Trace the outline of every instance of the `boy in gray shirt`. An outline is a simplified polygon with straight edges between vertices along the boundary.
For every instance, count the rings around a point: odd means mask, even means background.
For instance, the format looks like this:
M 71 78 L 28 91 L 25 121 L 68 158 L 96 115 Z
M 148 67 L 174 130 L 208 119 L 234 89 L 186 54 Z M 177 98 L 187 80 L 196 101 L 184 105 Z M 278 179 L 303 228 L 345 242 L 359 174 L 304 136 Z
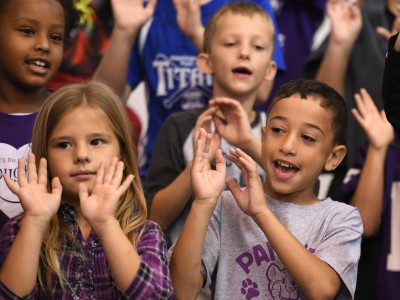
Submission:
M 362 232 L 362 223 L 358 209 L 330 199 L 321 200 L 312 192 L 321 170 L 332 171 L 341 163 L 346 153 L 343 141 L 346 128 L 347 112 L 343 98 L 329 86 L 314 80 L 295 80 L 281 87 L 268 111 L 266 127 L 262 129 L 260 156 L 267 178 L 263 184 L 260 180 L 254 160 L 238 148 L 230 150 L 229 159 L 239 167 L 245 179 L 245 188 L 240 188 L 234 180 L 226 178 L 225 161 L 220 151 L 216 152 L 216 169 L 212 170 L 208 159 L 211 137 L 204 129 L 200 130 L 191 176 L 195 199 L 188 217 L 172 253 L 170 268 L 177 299 L 194 298 L 203 287 L 211 287 L 214 299 L 353 299 L 355 290 Z M 222 192 L 226 182 L 230 191 Z

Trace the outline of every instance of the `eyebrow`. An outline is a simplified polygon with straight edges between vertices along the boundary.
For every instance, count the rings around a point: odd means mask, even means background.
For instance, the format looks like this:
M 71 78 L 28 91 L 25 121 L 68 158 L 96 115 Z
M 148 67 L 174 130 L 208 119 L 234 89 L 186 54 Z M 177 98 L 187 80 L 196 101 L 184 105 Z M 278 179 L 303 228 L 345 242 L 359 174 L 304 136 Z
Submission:
M 87 137 L 92 138 L 97 138 L 101 137 L 110 138 L 112 137 L 112 135 L 104 132 L 99 132 L 97 133 L 93 133 L 88 135 Z M 63 135 L 61 136 L 56 136 L 49 140 L 50 142 L 53 141 L 63 140 L 74 139 L 74 137 L 73 136 Z
M 316 125 L 315 125 L 311 123 L 305 122 L 307 123 L 304 123 L 306 127 L 312 128 L 317 130 L 322 133 L 321 134 L 325 136 L 325 134 L 321 128 Z M 271 120 L 271 121 L 275 119 L 283 121 L 286 121 L 288 118 L 281 116 L 277 115 L 279 116 L 275 116 L 269 120 Z

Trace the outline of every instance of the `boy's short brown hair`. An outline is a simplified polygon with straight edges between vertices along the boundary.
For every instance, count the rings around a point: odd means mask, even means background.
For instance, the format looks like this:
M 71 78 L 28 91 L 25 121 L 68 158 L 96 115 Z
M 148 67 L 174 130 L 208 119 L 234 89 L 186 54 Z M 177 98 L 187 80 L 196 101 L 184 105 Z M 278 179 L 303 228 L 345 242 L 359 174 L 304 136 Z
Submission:
M 270 39 L 274 50 L 274 26 L 272 21 L 268 13 L 261 7 L 254 2 L 240 1 L 236 1 L 224 5 L 216 12 L 208 22 L 205 28 L 204 37 L 204 43 L 203 50 L 205 53 L 209 53 L 211 49 L 211 41 L 214 34 L 215 33 L 218 20 L 223 16 L 228 13 L 237 14 L 251 17 L 255 15 L 259 15 L 265 18 L 269 25 L 271 29 L 271 34 Z
M 345 143 L 345 137 L 347 126 L 347 106 L 342 96 L 338 92 L 328 85 L 317 80 L 305 79 L 298 79 L 287 82 L 289 83 L 281 85 L 268 109 L 267 115 L 267 119 L 272 109 L 277 102 L 283 99 L 291 97 L 293 95 L 298 94 L 303 99 L 307 99 L 307 98 L 315 100 L 319 102 L 321 107 L 330 112 L 331 116 L 331 126 L 333 134 L 333 138 L 332 145 L 340 145 Z

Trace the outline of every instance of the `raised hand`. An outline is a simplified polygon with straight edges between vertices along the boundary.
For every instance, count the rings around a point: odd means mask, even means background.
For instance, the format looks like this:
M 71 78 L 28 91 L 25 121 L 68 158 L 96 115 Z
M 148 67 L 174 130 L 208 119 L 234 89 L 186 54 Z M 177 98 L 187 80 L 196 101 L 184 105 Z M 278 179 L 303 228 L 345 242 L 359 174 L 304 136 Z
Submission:
M 392 25 L 391 31 L 382 26 L 378 26 L 376 29 L 377 33 L 382 36 L 387 40 L 389 40 L 391 36 L 400 32 L 400 1 L 396 0 L 395 2 L 394 0 L 394 7 L 396 11 L 395 16 L 396 14 L 396 17 Z
M 202 113 L 200 115 L 197 119 L 195 126 L 193 130 L 193 145 L 194 153 L 195 155 L 195 150 L 200 131 L 201 128 L 205 128 L 206 132 L 211 133 L 211 129 L 212 122 L 213 116 L 218 109 L 215 107 L 210 107 Z M 218 132 L 215 132 L 211 134 L 212 138 L 208 155 L 211 163 L 214 161 L 216 152 L 221 146 L 221 138 Z
M 341 43 L 348 43 L 353 45 L 357 38 L 362 27 L 361 5 L 361 1 L 357 0 L 353 4 L 348 0 L 328 0 L 326 8 L 327 14 L 331 21 L 332 27 L 332 38 L 334 38 L 336 42 Z
M 204 29 L 201 18 L 200 0 L 173 0 L 174 5 L 176 10 L 177 17 L 177 21 L 178 25 L 181 30 L 195 45 L 198 50 L 202 52 L 203 37 Z
M 224 98 L 216 98 L 209 101 L 209 105 L 212 107 L 216 107 L 223 115 L 226 121 L 226 124 L 215 115 L 213 117 L 213 121 L 215 125 L 216 129 L 220 136 L 226 140 L 229 144 L 234 145 L 238 147 L 243 147 L 244 144 L 251 142 L 253 135 L 249 119 L 246 112 L 240 103 L 236 100 L 228 98 Z
M 18 162 L 18 186 L 12 181 L 8 174 L 4 174 L 5 181 L 8 187 L 13 193 L 17 195 L 24 210 L 25 216 L 32 217 L 44 228 L 47 227 L 50 220 L 57 212 L 61 201 L 62 187 L 58 177 L 53 178 L 51 185 L 51 190 L 49 193 L 47 186 L 48 175 L 47 170 L 47 163 L 46 159 L 42 158 L 39 164 L 39 171 L 37 172 L 35 161 L 35 156 L 33 153 L 29 153 L 28 158 L 28 176 L 26 176 L 25 165 L 25 160 L 21 158 Z
M 387 148 L 390 143 L 394 140 L 394 130 L 392 126 L 387 119 L 384 111 L 379 112 L 374 102 L 366 90 L 362 88 L 359 93 L 355 94 L 355 99 L 357 107 L 352 109 L 352 113 L 356 120 L 360 125 L 363 129 L 367 136 L 369 143 L 369 145 L 377 149 Z
M 145 8 L 143 5 L 143 0 L 111 0 L 112 7 L 113 11 L 113 15 L 115 20 L 115 27 L 119 29 L 123 30 L 127 32 L 135 32 L 145 24 L 153 15 L 157 1 L 158 0 L 149 0 Z
M 217 150 L 215 158 L 216 162 L 216 170 L 211 169 L 209 157 L 209 153 L 211 140 L 211 135 L 203 128 L 201 128 L 198 137 L 195 150 L 195 155 L 191 172 L 191 177 L 193 192 L 195 196 L 195 199 L 207 203 L 215 204 L 220 194 L 224 189 L 226 174 L 226 163 L 224 158 L 220 149 Z
M 238 148 L 234 149 L 230 149 L 229 159 L 237 165 L 241 171 L 244 179 L 245 189 L 243 189 L 237 184 L 235 180 L 231 178 L 227 178 L 226 182 L 228 187 L 232 193 L 241 210 L 246 214 L 253 218 L 259 214 L 269 209 L 265 197 L 262 184 L 255 161 L 247 154 Z
M 102 162 L 97 172 L 93 189 L 90 195 L 87 186 L 81 182 L 79 188 L 80 208 L 84 217 L 95 231 L 101 230 L 101 226 L 107 226 L 107 222 L 115 220 L 114 213 L 121 195 L 123 195 L 130 185 L 133 179 L 133 175 L 130 175 L 121 183 L 123 176 L 124 164 L 116 158 L 113 158 L 107 170 L 104 164 Z

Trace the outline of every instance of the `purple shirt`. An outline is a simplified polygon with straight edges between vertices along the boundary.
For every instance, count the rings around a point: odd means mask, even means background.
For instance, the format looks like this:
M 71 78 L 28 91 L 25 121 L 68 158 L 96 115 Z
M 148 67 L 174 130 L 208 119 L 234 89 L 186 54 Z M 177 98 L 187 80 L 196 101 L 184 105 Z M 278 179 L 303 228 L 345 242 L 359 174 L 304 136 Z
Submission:
M 102 300 L 121 299 L 173 299 L 173 290 L 167 265 L 166 244 L 160 228 L 156 223 L 148 221 L 143 234 L 137 246 L 137 251 L 141 258 L 141 263 L 137 274 L 129 287 L 124 293 L 117 288 L 100 241 L 92 230 L 87 240 L 84 239 L 79 229 L 76 219 L 76 213 L 74 209 L 66 204 L 61 204 L 58 214 L 68 225 L 68 229 L 77 240 L 79 245 L 75 245 L 69 241 L 65 242 L 59 252 L 59 257 L 61 268 L 65 273 L 68 283 L 63 291 L 58 281 L 53 280 L 52 296 L 47 294 L 40 288 L 39 282 L 30 295 L 23 299 L 63 299 L 67 300 L 88 299 Z M 19 229 L 21 220 L 22 214 L 7 222 L 0 234 L 0 265 L 2 266 Z M 9 290 L 0 281 L 0 299 L 20 299 Z M 83 253 L 75 256 L 73 252 Z
M 6 114 L 0 112 L 0 230 L 9 219 L 20 214 L 23 210 L 18 198 L 18 197 L 9 190 L 3 178 L 3 174 L 7 173 L 16 184 L 17 182 L 17 175 L 18 159 L 23 158 L 27 158 L 29 152 L 31 152 L 30 144 L 33 127 L 38 113 L 20 114 Z

